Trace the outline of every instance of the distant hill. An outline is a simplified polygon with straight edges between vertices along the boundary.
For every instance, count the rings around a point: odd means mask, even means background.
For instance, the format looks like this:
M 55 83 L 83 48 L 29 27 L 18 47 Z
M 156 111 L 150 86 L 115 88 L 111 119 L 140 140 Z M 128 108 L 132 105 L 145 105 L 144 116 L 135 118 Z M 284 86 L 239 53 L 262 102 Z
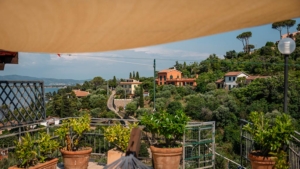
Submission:
M 84 81 L 89 81 L 87 80 L 80 80 L 68 79 L 64 79 L 46 78 L 39 78 L 27 76 L 11 75 L 3 75 L 5 76 L 0 76 L 0 81 L 3 80 L 19 81 L 20 80 L 29 81 L 33 80 L 36 81 L 36 80 L 40 81 L 44 81 L 44 85 L 76 85 L 77 83 L 80 84 L 84 83 Z

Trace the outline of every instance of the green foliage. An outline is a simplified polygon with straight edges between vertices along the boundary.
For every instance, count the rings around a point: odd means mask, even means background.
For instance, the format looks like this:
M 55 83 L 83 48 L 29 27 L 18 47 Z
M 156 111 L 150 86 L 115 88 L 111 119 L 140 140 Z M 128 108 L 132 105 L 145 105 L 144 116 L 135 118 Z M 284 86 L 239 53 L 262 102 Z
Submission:
M 126 114 L 129 116 L 135 115 L 134 114 L 137 109 L 137 103 L 134 101 L 129 103 L 126 105 Z
M 266 118 L 264 113 L 260 112 L 261 113 L 255 112 L 251 112 L 249 118 L 253 124 L 249 124 L 245 125 L 243 129 L 250 133 L 252 136 L 256 146 L 255 145 L 256 149 L 260 151 L 262 155 L 267 156 L 272 155 L 277 157 L 278 159 L 276 163 L 276 168 L 281 169 L 280 166 L 287 165 L 286 159 L 287 153 L 286 145 L 287 147 L 294 131 L 294 127 L 292 122 L 292 118 L 286 114 L 281 114 L 276 117 L 275 121 L 271 121 L 271 120 Z
M 138 156 L 141 157 L 149 157 L 149 153 L 148 148 L 149 148 L 147 144 L 143 142 L 141 142 L 139 154 Z
M 130 135 L 132 128 L 134 128 L 138 126 L 137 123 L 133 123 L 135 124 L 130 124 L 129 127 L 124 127 L 123 125 L 119 124 L 118 124 L 111 126 L 107 127 L 104 131 L 104 136 L 107 141 L 113 144 L 120 150 L 124 152 L 125 152 L 128 146 L 129 141 L 130 137 Z
M 165 111 L 162 111 L 146 115 L 142 117 L 141 122 L 142 125 L 145 125 L 146 129 L 147 129 L 153 134 L 157 134 L 165 138 L 167 147 L 168 146 L 172 147 L 176 145 L 176 141 L 180 139 L 182 137 L 187 123 L 190 119 L 182 110 L 179 110 L 174 113 L 176 114 L 170 114 Z
M 31 137 L 29 133 L 26 133 L 24 137 L 21 137 L 21 142 L 15 141 L 16 146 L 15 150 L 16 156 L 19 160 L 19 162 L 18 167 L 27 168 L 31 166 L 33 166 L 39 163 L 45 162 L 47 158 L 51 157 L 52 153 L 59 147 L 59 145 L 57 141 L 51 139 L 50 135 L 47 134 L 42 132 L 43 133 L 39 133 L 37 138 Z
M 90 121 L 91 123 L 90 115 L 87 113 L 84 114 L 84 115 L 78 118 L 72 118 L 64 120 L 63 121 L 61 126 L 55 131 L 61 140 L 64 140 L 67 146 L 63 148 L 69 151 L 74 151 L 78 150 L 78 148 L 79 142 L 83 135 L 83 133 L 90 130 Z
M 183 110 L 183 106 L 182 106 L 181 102 L 177 101 L 173 101 L 169 103 L 167 107 L 167 110 L 166 111 L 170 114 L 172 114 L 179 110 L 182 111 Z

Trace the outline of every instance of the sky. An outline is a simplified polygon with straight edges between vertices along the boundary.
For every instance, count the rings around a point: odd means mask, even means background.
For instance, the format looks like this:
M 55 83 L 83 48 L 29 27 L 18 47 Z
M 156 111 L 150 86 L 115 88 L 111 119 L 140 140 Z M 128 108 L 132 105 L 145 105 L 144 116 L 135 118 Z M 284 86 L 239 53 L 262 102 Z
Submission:
M 205 59 L 211 54 L 215 54 L 222 59 L 226 51 L 234 50 L 238 52 L 242 51 L 243 47 L 241 41 L 235 38 L 238 35 L 246 31 L 252 31 L 252 36 L 250 39 L 250 44 L 252 44 L 257 48 L 264 46 L 267 41 L 275 42 L 280 39 L 279 31 L 271 28 L 271 24 L 243 29 L 215 35 L 198 38 L 166 44 L 123 50 L 106 52 L 92 53 L 61 54 L 59 58 L 57 54 L 29 53 L 19 52 L 19 64 L 6 64 L 4 71 L 0 71 L 0 76 L 5 75 L 18 75 L 42 78 L 70 79 L 83 80 L 94 79 L 94 77 L 99 76 L 107 80 L 116 76 L 117 79 L 124 78 L 128 78 L 131 71 L 139 72 L 140 77 L 153 77 L 153 60 L 156 59 L 156 70 L 166 69 L 174 66 L 176 60 L 183 64 L 184 60 L 188 64 L 192 62 L 200 62 Z M 300 24 L 300 18 L 295 18 L 296 22 L 295 26 L 290 29 L 290 32 L 296 32 L 296 24 Z M 283 34 L 286 34 L 286 29 L 284 29 Z

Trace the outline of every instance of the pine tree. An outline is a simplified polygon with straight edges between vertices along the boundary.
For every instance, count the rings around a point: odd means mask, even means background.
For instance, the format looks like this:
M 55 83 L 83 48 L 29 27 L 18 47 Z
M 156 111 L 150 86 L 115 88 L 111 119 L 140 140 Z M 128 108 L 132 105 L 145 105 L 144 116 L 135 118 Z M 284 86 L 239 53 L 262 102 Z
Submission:
M 136 80 L 139 80 L 139 72 L 137 70 L 136 76 Z
M 135 73 L 135 71 L 133 71 L 133 75 L 132 78 L 135 79 L 136 78 Z

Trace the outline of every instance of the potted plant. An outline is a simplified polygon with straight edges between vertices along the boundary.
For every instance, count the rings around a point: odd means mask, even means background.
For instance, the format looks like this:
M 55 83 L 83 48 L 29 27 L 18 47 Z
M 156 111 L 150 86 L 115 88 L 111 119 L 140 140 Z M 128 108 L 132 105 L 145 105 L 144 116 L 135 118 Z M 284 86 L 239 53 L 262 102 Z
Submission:
M 287 152 L 288 146 L 291 139 L 292 134 L 294 130 L 292 119 L 289 115 L 283 113 L 276 116 L 276 118 L 272 120 L 266 117 L 264 113 L 260 112 L 251 112 L 249 118 L 252 124 L 248 124 L 243 127 L 244 130 L 250 133 L 253 139 L 254 143 L 254 151 L 250 152 L 248 156 L 251 162 L 252 169 L 263 169 L 262 166 L 271 168 L 275 167 L 277 169 L 288 169 Z
M 74 118 L 63 120 L 61 125 L 56 131 L 57 134 L 62 141 L 63 139 L 65 144 L 60 148 L 60 150 L 61 154 L 62 152 L 64 167 L 66 169 L 86 169 L 88 166 L 89 158 L 92 151 L 92 147 L 80 147 L 80 140 L 82 139 L 84 132 L 89 131 L 90 129 L 90 124 L 91 120 L 90 115 L 86 113 L 82 116 L 78 118 Z
M 26 133 L 24 137 L 21 137 L 21 140 L 15 142 L 16 145 L 15 150 L 16 158 L 18 159 L 19 163 L 15 166 L 10 167 L 9 169 L 27 168 L 34 169 L 45 169 L 43 168 L 52 169 L 56 169 L 58 160 L 57 158 L 52 158 L 53 152 L 57 150 L 58 150 L 59 144 L 56 140 L 51 139 L 50 135 L 49 135 L 44 132 L 38 134 L 36 138 L 29 135 L 31 134 L 27 133 Z
M 143 116 L 141 120 L 141 124 L 145 126 L 145 129 L 152 133 L 152 137 L 156 135 L 163 138 L 164 142 L 157 142 L 150 146 L 154 163 L 154 169 L 174 169 L 179 167 L 181 157 L 183 148 L 179 142 L 185 131 L 185 127 L 190 119 L 182 110 L 177 111 L 172 114 L 170 114 L 163 110 L 164 111 L 157 112 Z
M 107 158 L 107 164 L 109 164 L 115 161 L 125 155 L 128 145 L 130 139 L 130 135 L 132 128 L 138 127 L 136 123 L 131 124 L 127 127 L 124 126 L 119 123 L 120 124 L 113 125 L 108 127 L 104 129 L 104 136 L 107 141 L 115 146 L 115 148 L 108 151 Z

